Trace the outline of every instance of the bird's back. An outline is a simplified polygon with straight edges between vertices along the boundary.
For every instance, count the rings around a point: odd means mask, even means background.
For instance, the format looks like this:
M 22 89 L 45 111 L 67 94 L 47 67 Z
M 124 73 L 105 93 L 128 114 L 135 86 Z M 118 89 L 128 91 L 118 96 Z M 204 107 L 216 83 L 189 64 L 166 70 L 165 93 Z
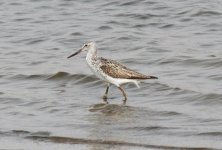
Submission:
M 140 73 L 128 68 L 125 66 L 116 61 L 110 59 L 106 59 L 101 57 L 99 59 L 100 63 L 100 67 L 103 72 L 108 75 L 112 77 L 112 78 L 129 79 L 135 79 L 139 80 L 150 79 L 157 79 L 157 77 L 152 76 L 148 76 Z

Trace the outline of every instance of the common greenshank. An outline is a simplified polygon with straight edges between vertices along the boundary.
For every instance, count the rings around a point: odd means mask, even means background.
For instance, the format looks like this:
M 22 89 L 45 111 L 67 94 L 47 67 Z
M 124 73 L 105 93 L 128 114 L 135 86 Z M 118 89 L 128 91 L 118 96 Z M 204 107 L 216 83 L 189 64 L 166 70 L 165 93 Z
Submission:
M 87 63 L 89 67 L 93 72 L 96 76 L 107 83 L 107 85 L 103 99 L 108 104 L 107 97 L 110 84 L 110 83 L 118 87 L 119 89 L 122 93 L 124 97 L 124 101 L 123 99 L 124 104 L 125 104 L 127 100 L 127 96 L 122 86 L 123 84 L 128 83 L 134 83 L 139 89 L 138 81 L 148 79 L 157 79 L 157 77 L 144 75 L 128 68 L 114 60 L 102 58 L 97 56 L 97 50 L 95 42 L 91 42 L 84 44 L 82 48 L 73 54 L 68 57 L 69 58 L 70 58 L 78 54 L 83 51 L 88 51 L 86 58 Z

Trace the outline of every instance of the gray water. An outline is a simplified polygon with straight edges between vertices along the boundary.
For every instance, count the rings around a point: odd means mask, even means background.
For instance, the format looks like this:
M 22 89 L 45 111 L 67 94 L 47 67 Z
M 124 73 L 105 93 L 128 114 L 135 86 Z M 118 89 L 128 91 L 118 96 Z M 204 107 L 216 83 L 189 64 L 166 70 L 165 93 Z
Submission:
M 86 150 L 91 149 L 95 150 L 102 149 L 218 149 L 222 149 L 222 34 L 222 0 L 189 0 L 185 1 L 177 0 L 162 1 L 158 0 L 137 0 L 125 1 L 115 0 L 111 1 L 95 0 L 31 0 L 5 1 L 0 2 L 0 124 L 0 149 L 8 150 L 17 149 L 21 150 L 40 149 L 44 150 L 51 149 L 81 149 Z M 125 88 L 128 98 L 127 104 L 123 106 L 121 93 L 115 86 L 111 87 L 109 95 L 109 105 L 102 104 L 102 96 L 105 91 L 105 84 L 94 76 L 86 65 L 84 53 L 67 60 L 69 55 L 76 51 L 87 41 L 96 41 L 98 49 L 98 54 L 106 58 L 114 59 L 135 70 L 145 74 L 159 76 L 158 80 L 150 80 L 141 82 L 139 90 L 135 85 L 127 84 Z

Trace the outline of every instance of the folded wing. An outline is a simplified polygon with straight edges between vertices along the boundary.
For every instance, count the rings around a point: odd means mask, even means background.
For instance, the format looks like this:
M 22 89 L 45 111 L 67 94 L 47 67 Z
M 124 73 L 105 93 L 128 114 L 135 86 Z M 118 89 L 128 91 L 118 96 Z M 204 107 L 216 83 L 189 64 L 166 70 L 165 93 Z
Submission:
M 140 80 L 145 79 L 157 79 L 157 77 L 144 75 L 140 73 L 130 69 L 113 60 L 101 58 L 100 57 L 101 65 L 100 67 L 103 72 L 110 76 L 114 78 L 131 79 L 136 79 Z

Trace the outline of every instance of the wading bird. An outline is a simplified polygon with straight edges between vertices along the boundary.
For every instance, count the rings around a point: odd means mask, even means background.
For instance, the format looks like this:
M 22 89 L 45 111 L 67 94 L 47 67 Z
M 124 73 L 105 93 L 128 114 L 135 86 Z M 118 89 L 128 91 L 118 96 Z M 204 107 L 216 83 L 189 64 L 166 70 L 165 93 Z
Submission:
M 107 97 L 110 84 L 110 83 L 118 87 L 119 89 L 122 93 L 124 97 L 123 101 L 125 105 L 127 98 L 127 96 L 122 86 L 123 84 L 128 83 L 134 83 L 139 89 L 138 81 L 148 79 L 157 79 L 157 77 L 144 75 L 128 68 L 121 64 L 113 60 L 100 57 L 97 56 L 97 50 L 96 45 L 93 41 L 88 43 L 84 44 L 82 48 L 73 54 L 68 57 L 69 58 L 70 58 L 84 51 L 88 51 L 86 58 L 87 63 L 90 68 L 95 74 L 96 76 L 107 83 L 107 85 L 105 93 L 103 97 L 103 99 L 107 104 Z

